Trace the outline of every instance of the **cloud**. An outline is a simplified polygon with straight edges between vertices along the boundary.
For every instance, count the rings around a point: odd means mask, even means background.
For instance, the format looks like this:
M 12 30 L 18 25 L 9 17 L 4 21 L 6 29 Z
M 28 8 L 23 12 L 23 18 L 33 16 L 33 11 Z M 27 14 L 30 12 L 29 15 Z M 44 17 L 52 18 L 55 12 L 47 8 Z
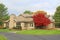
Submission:
M 0 4 L 1 3 L 5 4 L 8 8 L 9 13 L 15 13 L 15 14 L 19 13 L 19 14 L 23 12 L 25 10 L 37 11 L 38 10 L 44 10 L 48 12 L 50 12 L 50 14 L 54 12 L 57 6 L 60 5 L 60 0 L 0 0 Z
M 45 3 L 37 4 L 36 4 L 32 6 L 37 8 L 40 7 L 49 7 L 51 5 L 47 2 L 43 2 Z
M 3 2 L 1 1 L 0 1 L 1 4 Z

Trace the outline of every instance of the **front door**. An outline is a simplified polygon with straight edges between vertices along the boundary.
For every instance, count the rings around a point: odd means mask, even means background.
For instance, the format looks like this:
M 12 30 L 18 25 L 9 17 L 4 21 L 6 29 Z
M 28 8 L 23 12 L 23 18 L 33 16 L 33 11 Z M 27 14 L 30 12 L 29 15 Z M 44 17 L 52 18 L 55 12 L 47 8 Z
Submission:
M 21 30 L 21 22 L 17 22 L 16 24 L 16 28 Z

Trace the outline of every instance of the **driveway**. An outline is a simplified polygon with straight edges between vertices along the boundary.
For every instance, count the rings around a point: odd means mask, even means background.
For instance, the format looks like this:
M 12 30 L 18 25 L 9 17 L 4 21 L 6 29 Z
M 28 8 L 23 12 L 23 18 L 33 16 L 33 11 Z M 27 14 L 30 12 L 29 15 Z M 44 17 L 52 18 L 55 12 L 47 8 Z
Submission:
M 0 32 L 0 35 L 5 35 L 3 36 L 7 37 L 8 40 L 60 40 L 60 35 L 28 35 L 18 34 L 12 33 Z

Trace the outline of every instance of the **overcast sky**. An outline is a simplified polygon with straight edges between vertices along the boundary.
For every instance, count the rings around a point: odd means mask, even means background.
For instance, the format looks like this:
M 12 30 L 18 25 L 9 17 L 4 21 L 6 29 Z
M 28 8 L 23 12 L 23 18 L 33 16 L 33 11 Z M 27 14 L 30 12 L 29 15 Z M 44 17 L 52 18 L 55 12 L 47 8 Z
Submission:
M 43 10 L 47 12 L 49 13 L 47 14 L 53 15 L 56 9 L 56 7 L 60 5 L 60 0 L 0 0 L 0 4 L 1 3 L 5 4 L 8 9 L 9 14 L 15 13 L 14 14 L 18 15 L 22 13 L 26 10 L 35 11 L 39 10 Z

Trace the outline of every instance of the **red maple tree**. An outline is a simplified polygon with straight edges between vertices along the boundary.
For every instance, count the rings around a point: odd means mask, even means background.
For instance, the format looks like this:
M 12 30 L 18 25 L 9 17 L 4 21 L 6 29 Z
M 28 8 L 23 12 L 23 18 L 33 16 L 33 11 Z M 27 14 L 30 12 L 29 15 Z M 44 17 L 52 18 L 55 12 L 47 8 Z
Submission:
M 45 16 L 44 12 L 37 12 L 37 14 L 33 15 L 33 20 L 35 24 L 35 26 L 42 26 L 40 25 L 46 26 L 52 22 Z

